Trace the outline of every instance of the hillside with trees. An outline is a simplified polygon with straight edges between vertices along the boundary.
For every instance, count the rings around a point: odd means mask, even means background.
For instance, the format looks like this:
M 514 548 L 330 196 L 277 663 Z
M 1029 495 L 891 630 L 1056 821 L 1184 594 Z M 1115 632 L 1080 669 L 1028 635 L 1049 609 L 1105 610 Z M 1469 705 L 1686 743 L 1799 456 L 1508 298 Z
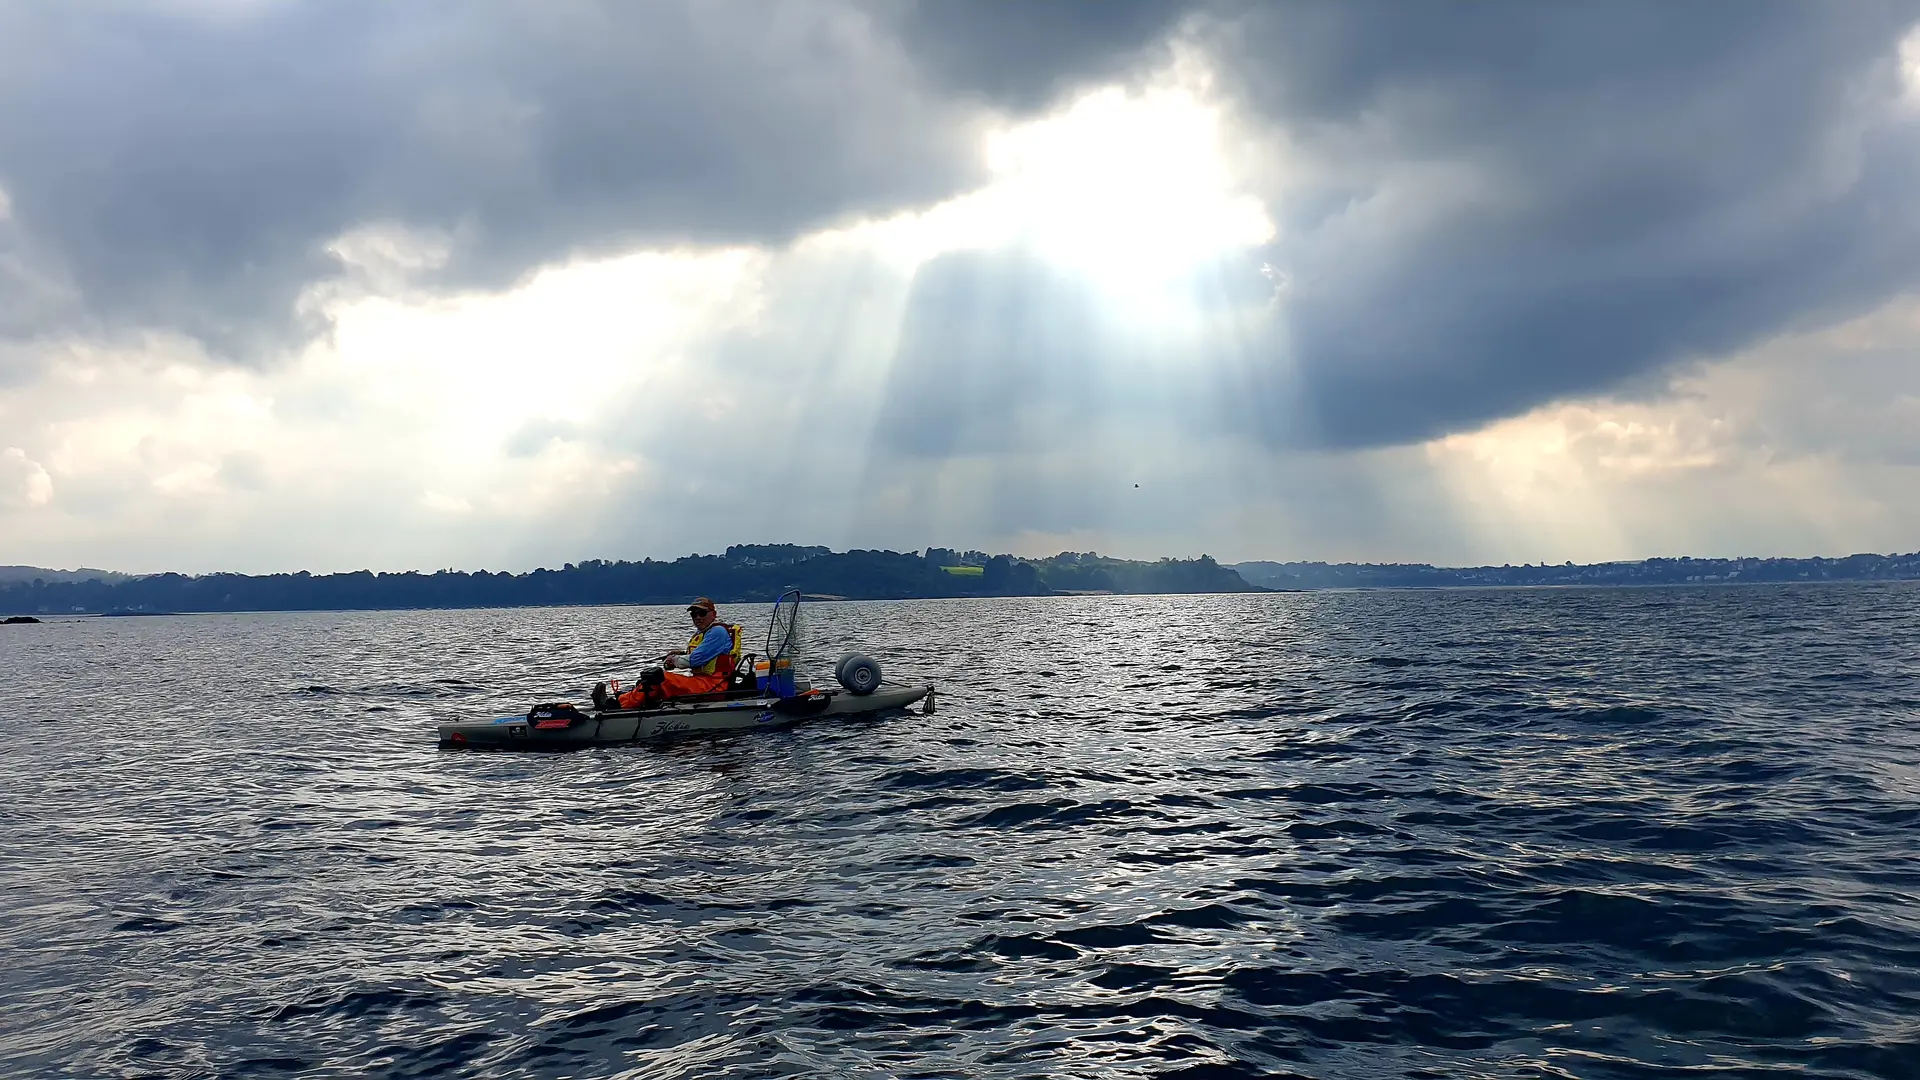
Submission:
M 938 548 L 918 554 L 876 550 L 835 551 L 794 545 L 737 545 L 720 555 L 692 555 L 672 561 L 589 561 L 523 573 L 443 570 L 434 572 L 241 575 L 221 573 L 193 576 L 171 573 L 119 579 L 48 580 L 43 577 L 0 585 L 0 614 L 150 613 L 262 610 L 328 610 L 606 604 L 677 604 L 699 594 L 724 602 L 770 601 L 789 585 L 826 599 L 892 599 L 979 596 L 1033 596 L 1066 593 L 1168 593 L 1260 591 L 1206 555 L 1190 560 L 1131 561 L 1071 552 L 1040 560 Z

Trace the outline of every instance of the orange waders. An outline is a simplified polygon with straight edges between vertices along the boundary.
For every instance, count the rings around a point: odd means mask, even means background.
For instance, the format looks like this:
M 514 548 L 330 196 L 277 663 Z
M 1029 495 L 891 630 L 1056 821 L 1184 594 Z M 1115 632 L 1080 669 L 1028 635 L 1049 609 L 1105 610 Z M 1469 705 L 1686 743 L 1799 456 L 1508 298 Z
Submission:
M 743 632 L 739 625 L 715 623 L 715 627 L 724 628 L 732 638 L 732 648 L 690 672 L 667 671 L 662 673 L 662 681 L 654 686 L 637 687 L 619 696 L 618 703 L 622 709 L 640 708 L 670 697 L 688 696 L 723 692 L 728 688 L 729 678 L 736 667 L 742 650 Z M 690 639 L 686 652 L 691 655 L 711 627 Z

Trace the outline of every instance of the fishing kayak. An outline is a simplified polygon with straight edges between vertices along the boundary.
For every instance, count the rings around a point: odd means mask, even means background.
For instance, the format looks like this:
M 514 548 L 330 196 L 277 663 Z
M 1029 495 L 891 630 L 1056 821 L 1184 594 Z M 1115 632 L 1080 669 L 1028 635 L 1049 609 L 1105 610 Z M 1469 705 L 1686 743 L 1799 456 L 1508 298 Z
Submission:
M 566 703 L 536 707 L 527 714 L 476 721 L 449 721 L 438 724 L 439 746 L 448 749 L 489 749 L 527 751 L 563 750 L 651 741 L 686 735 L 774 728 L 816 718 L 864 716 L 921 704 L 923 713 L 932 713 L 934 687 L 885 684 L 863 695 L 842 690 L 813 690 L 792 698 L 763 695 L 677 702 L 671 699 L 656 708 L 581 711 Z

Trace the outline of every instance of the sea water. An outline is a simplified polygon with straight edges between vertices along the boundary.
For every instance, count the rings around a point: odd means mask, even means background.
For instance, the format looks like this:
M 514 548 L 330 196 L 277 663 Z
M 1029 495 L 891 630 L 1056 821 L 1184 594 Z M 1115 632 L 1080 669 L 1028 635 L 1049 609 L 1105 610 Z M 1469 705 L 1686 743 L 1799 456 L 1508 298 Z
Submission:
M 438 751 L 432 721 L 500 715 L 583 691 L 687 636 L 679 607 L 265 614 L 74 620 L 0 628 L 0 1074 L 21 1076 L 1026 1077 L 1920 1076 L 1920 587 L 1898 585 L 1101 597 L 816 604 L 808 614 L 816 668 L 858 646 L 898 679 L 936 682 L 939 711 L 807 724 L 783 731 L 543 756 Z M 768 609 L 723 604 L 759 646 Z

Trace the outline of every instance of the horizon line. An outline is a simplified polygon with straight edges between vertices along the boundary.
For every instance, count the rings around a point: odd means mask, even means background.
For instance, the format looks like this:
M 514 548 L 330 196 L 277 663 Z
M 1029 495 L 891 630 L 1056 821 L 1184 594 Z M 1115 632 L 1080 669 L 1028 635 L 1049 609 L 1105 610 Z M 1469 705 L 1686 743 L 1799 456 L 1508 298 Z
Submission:
M 818 551 L 791 561 L 797 563 L 820 557 L 866 553 L 925 559 L 927 551 L 949 551 L 960 557 L 983 555 L 988 560 L 1003 558 L 1026 563 L 1042 563 L 1072 555 L 1123 563 L 1196 562 L 1210 560 L 1228 569 L 1240 566 L 1290 566 L 1420 568 L 1446 571 L 1591 568 L 1665 562 L 1839 562 L 1859 558 L 1899 559 L 1920 557 L 1920 548 L 1912 552 L 1854 552 L 1843 555 L 1661 555 L 1590 562 L 1549 562 L 1446 564 L 1429 562 L 1259 558 L 1225 562 L 1208 554 L 1135 558 L 1067 549 L 1048 556 L 1026 556 L 932 545 L 908 551 L 855 547 L 835 549 L 822 545 L 769 543 L 728 545 L 732 548 L 793 548 Z M 309 569 L 260 571 L 210 570 L 200 572 L 168 570 L 136 572 L 82 566 L 70 569 L 25 564 L 0 564 L 0 571 L 35 571 L 67 575 L 91 573 L 134 579 L 173 575 L 196 578 L 226 575 L 243 577 L 372 575 L 505 574 L 521 577 L 540 572 L 565 573 L 590 565 L 672 565 L 691 559 L 725 558 L 728 551 L 694 552 L 668 559 L 592 557 L 564 563 L 559 567 L 537 566 L 520 571 L 458 568 L 375 570 L 370 567 L 319 571 Z M 0 581 L 0 587 L 25 582 L 24 577 Z

